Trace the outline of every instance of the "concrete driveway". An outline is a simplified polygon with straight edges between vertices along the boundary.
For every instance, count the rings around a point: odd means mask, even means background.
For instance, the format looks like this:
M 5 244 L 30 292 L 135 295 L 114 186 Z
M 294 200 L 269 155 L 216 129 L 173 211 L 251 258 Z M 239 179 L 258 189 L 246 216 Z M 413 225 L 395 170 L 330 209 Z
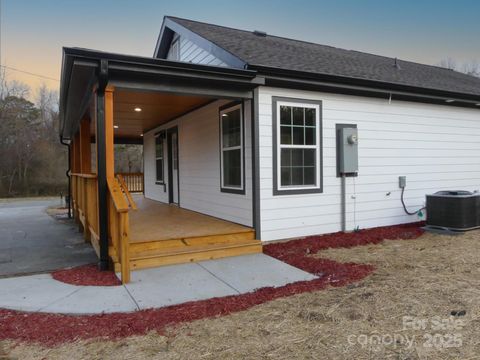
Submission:
M 91 246 L 85 243 L 82 236 L 78 231 L 78 227 L 71 221 L 62 222 L 54 219 L 45 212 L 46 207 L 60 204 L 59 197 L 49 199 L 30 199 L 0 200 L 0 277 L 22 274 L 45 272 L 62 268 L 96 262 L 97 258 Z

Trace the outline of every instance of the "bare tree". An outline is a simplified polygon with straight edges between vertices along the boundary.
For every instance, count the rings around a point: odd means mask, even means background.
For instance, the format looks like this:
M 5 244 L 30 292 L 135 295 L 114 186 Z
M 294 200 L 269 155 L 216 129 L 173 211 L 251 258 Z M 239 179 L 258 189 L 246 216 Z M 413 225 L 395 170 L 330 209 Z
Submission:
M 454 70 L 457 68 L 457 64 L 455 60 L 449 57 L 448 58 L 442 59 L 437 65 L 444 68 L 452 70 Z
M 469 75 L 480 77 L 480 64 L 478 61 L 474 60 L 473 61 L 463 64 L 461 71 Z
M 458 71 L 473 76 L 480 77 L 480 64 L 477 60 L 473 60 L 469 62 L 465 62 L 460 65 L 453 59 L 449 57 L 441 60 L 437 65 L 448 69 Z

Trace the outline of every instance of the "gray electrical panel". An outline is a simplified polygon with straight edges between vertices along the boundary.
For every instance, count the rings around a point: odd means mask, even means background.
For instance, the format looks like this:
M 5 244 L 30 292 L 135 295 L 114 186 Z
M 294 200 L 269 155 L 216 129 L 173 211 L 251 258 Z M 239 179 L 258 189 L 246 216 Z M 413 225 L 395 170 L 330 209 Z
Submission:
M 339 136 L 338 147 L 338 160 L 339 170 L 340 174 L 345 175 L 356 175 L 358 172 L 358 133 L 357 128 L 353 127 L 344 127 L 339 129 L 338 136 Z

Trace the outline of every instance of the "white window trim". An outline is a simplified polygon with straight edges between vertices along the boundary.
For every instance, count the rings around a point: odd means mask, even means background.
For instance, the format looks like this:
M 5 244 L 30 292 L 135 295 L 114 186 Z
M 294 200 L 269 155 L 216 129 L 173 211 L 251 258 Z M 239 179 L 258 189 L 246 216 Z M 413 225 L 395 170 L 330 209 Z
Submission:
M 220 121 L 220 167 L 221 185 L 221 189 L 231 190 L 238 191 L 244 191 L 244 121 L 242 108 L 242 104 L 238 104 L 231 107 L 226 108 L 221 110 L 219 114 L 220 116 L 219 123 Z M 235 150 L 240 149 L 241 159 L 241 179 L 239 187 L 227 186 L 224 183 L 224 151 Z M 240 110 L 240 145 L 231 147 L 224 148 L 223 143 L 223 123 L 222 118 L 223 114 L 231 112 L 238 109 Z
M 277 101 L 276 106 L 276 141 L 277 157 L 276 161 L 277 173 L 277 187 L 278 191 L 299 190 L 316 190 L 321 188 L 321 161 L 320 114 L 320 105 L 316 104 L 298 102 L 282 101 Z M 281 141 L 280 106 L 311 108 L 315 109 L 316 139 L 316 145 L 282 145 Z M 299 186 L 281 186 L 281 148 L 304 149 L 316 149 L 316 159 L 315 163 L 316 171 L 316 181 L 314 186 L 309 185 Z
M 154 142 L 155 156 L 155 183 L 157 184 L 161 184 L 161 185 L 165 184 L 165 153 L 164 140 L 161 135 L 162 134 L 158 134 L 158 135 L 154 137 L 155 143 Z M 162 180 L 158 180 L 157 175 L 157 161 L 161 159 L 162 161 Z M 162 156 L 160 157 L 157 156 L 156 146 L 157 144 L 157 140 L 159 137 L 162 144 Z

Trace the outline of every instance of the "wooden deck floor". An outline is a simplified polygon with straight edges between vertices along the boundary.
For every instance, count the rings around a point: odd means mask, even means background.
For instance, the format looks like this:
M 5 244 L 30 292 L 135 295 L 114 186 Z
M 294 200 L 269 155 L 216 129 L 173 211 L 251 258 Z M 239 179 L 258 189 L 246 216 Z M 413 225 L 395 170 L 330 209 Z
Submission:
M 134 195 L 134 199 L 138 207 L 137 211 L 130 211 L 130 243 L 192 238 L 217 235 L 247 232 L 252 232 L 251 228 L 188 210 L 180 208 L 174 205 L 170 205 L 144 198 L 143 195 Z

